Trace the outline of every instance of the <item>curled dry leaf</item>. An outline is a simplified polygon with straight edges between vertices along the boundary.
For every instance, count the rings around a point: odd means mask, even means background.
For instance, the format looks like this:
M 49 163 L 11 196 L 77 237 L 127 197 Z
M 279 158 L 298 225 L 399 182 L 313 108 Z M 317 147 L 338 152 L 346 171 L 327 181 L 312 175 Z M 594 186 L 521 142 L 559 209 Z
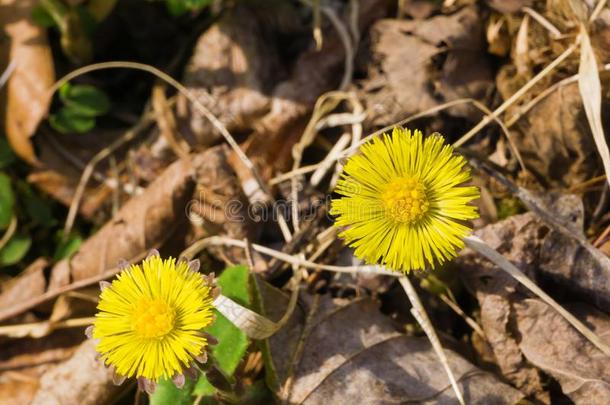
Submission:
M 227 128 L 230 132 L 251 130 L 256 121 L 269 111 L 271 89 L 269 85 L 282 73 L 277 52 L 269 35 L 269 27 L 265 20 L 265 7 L 252 6 L 239 4 L 201 35 L 194 49 L 193 54 L 184 71 L 183 83 Z M 208 120 L 195 111 L 189 114 L 190 126 L 199 144 L 210 144 L 220 138 Z
M 586 340 L 563 319 L 556 311 L 540 300 L 536 299 L 527 299 L 513 303 L 517 321 L 516 328 L 520 337 L 519 348 L 529 362 L 552 376 L 558 381 L 564 394 L 577 404 L 596 404 L 603 398 L 610 398 L 610 365 L 607 357 Z M 610 342 L 610 317 L 584 304 L 566 307 L 583 320 L 606 342 Z
M 579 67 L 579 72 L 578 85 L 587 119 L 600 157 L 601 157 L 606 174 L 607 181 L 610 185 L 610 155 L 602 122 L 602 90 L 595 53 L 591 45 L 590 38 L 583 24 L 581 28 L 580 40 L 581 48 L 581 55 Z
M 1 109 L 5 132 L 12 148 L 18 156 L 31 164 L 37 164 L 38 162 L 33 146 L 30 140 L 43 117 L 47 114 L 50 102 L 48 90 L 55 81 L 55 76 L 52 56 L 48 43 L 45 29 L 35 24 L 31 17 L 33 8 L 38 3 L 33 0 L 10 0 L 4 1 L 0 7 L 0 25 L 9 39 L 6 43 L 10 44 L 9 51 L 0 55 L 1 66 L 7 66 L 9 62 L 15 63 L 16 67 L 7 85 L 6 96 L 6 107 Z
M 601 161 L 597 153 L 595 142 L 585 112 L 577 84 L 570 84 L 560 87 L 544 98 L 521 118 L 511 131 L 514 142 L 521 153 L 524 162 L 529 171 L 533 173 L 542 184 L 549 187 L 568 187 L 578 184 L 601 173 Z M 607 111 L 610 106 L 605 96 L 601 107 Z M 604 116 L 604 127 L 610 127 L 610 117 Z
M 348 302 L 322 297 L 318 306 L 315 301 L 298 309 L 287 326 L 269 339 L 266 345 L 268 380 L 278 396 L 290 403 L 303 404 L 350 403 L 400 403 L 411 402 L 437 404 L 455 404 L 456 400 L 444 370 L 426 338 L 411 337 L 398 333 L 390 320 L 380 313 L 376 304 L 370 298 Z M 492 374 L 482 371 L 452 351 L 446 350 L 447 357 L 467 404 L 513 404 L 523 397 L 520 392 L 496 379 Z M 288 301 L 280 292 L 259 282 L 263 306 L 271 318 L 281 316 L 283 306 L 277 304 Z
M 456 261 L 465 284 L 476 297 L 480 306 L 481 324 L 494 355 L 494 359 L 503 375 L 525 393 L 547 404 L 551 399 L 543 387 L 540 369 L 558 380 L 564 393 L 577 403 L 595 403 L 596 393 L 604 392 L 606 396 L 610 385 L 609 372 L 603 354 L 597 350 L 555 311 L 540 300 L 527 298 L 528 294 L 517 282 L 490 262 L 467 249 Z M 578 297 L 607 311 L 610 307 L 608 300 L 610 275 L 606 268 L 572 238 L 548 227 L 531 212 L 484 227 L 476 232 L 477 236 L 496 249 L 535 280 L 542 283 L 544 289 L 561 295 L 571 302 Z M 586 304 L 580 304 L 581 311 L 570 311 L 588 324 L 602 339 L 609 333 L 607 317 Z M 582 227 L 582 205 L 576 196 L 564 196 L 555 203 L 556 215 L 571 217 L 575 228 Z
M 482 20 L 477 7 L 466 7 L 451 15 L 439 15 L 423 21 L 395 20 L 381 20 L 374 24 L 371 30 L 371 48 L 373 64 L 369 66 L 369 78 L 363 83 L 364 91 L 363 97 L 366 101 L 373 125 L 388 125 L 403 119 L 408 116 L 450 101 L 461 98 L 486 99 L 493 87 L 492 73 L 490 63 L 484 56 L 485 46 L 482 40 Z M 461 106 L 449 110 L 452 115 L 477 119 L 481 116 L 476 109 Z

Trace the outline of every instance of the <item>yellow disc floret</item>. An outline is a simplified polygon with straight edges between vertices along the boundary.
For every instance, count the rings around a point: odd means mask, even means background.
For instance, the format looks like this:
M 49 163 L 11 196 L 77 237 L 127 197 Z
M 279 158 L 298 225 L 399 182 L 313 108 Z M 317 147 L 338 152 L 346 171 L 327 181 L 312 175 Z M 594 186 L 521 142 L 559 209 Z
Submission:
M 422 218 L 429 208 L 429 204 L 423 184 L 415 178 L 409 177 L 404 177 L 392 181 L 388 185 L 382 195 L 382 200 L 390 217 L 399 223 L 412 223 L 417 221 Z
M 175 310 L 162 299 L 158 299 L 141 298 L 138 302 L 134 309 L 132 317 L 132 327 L 138 337 L 143 338 L 161 338 L 169 333 L 174 328 Z

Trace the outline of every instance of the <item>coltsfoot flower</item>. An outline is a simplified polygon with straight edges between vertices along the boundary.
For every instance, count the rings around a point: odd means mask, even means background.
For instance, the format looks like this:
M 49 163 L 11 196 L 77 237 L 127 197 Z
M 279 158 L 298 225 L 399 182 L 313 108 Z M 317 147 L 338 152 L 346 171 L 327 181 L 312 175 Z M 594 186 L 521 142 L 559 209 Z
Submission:
M 113 368 L 118 384 L 126 378 L 137 377 L 141 389 L 152 392 L 160 378 L 171 378 L 179 387 L 184 384 L 185 376 L 196 376 L 195 361 L 204 362 L 208 359 L 206 349 L 213 338 L 201 331 L 213 322 L 213 299 L 215 295 L 213 276 L 207 277 L 198 272 L 199 262 L 176 261 L 172 258 L 163 260 L 155 250 L 142 263 L 126 267 L 113 282 L 103 284 L 94 325 L 87 331 L 88 335 L 97 341 L 96 349 L 107 366 Z
M 478 217 L 477 208 L 467 203 L 479 197 L 479 189 L 473 186 L 463 186 L 471 177 L 464 158 L 455 154 L 452 146 L 445 144 L 444 138 L 437 133 L 424 138 L 421 132 L 395 128 L 391 135 L 385 134 L 362 146 L 360 153 L 348 159 L 335 191 L 343 197 L 332 200 L 331 213 L 337 216 L 335 225 L 345 227 L 340 235 L 355 249 L 355 255 L 370 264 L 382 264 L 394 270 L 406 272 L 442 263 L 453 258 L 464 245 L 463 239 L 471 230 L 463 221 Z

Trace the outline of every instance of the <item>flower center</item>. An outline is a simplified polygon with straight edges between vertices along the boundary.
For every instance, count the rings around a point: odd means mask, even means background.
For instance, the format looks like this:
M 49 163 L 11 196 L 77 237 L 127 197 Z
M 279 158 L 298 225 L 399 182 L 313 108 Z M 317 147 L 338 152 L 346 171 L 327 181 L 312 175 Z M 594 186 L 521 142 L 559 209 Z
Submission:
M 174 328 L 175 320 L 175 312 L 173 308 L 168 305 L 165 301 L 158 298 L 153 299 L 145 298 L 141 298 L 138 302 L 133 312 L 132 319 L 132 328 L 139 337 L 146 338 L 160 338 L 168 334 Z
M 387 214 L 395 221 L 401 223 L 412 223 L 420 220 L 429 208 L 429 204 L 424 186 L 420 183 L 418 179 L 411 177 L 404 177 L 395 180 L 388 184 L 386 189 L 382 194 L 382 200 L 386 209 Z

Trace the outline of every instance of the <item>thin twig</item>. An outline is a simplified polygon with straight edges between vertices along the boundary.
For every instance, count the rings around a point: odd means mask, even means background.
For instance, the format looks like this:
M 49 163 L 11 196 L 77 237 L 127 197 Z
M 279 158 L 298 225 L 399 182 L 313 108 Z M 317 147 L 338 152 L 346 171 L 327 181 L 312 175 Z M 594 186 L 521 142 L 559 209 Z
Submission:
M 17 228 L 18 221 L 16 216 L 14 215 L 13 215 L 6 231 L 0 240 L 0 250 L 7 244 L 14 234 Z
M 445 354 L 441 343 L 415 289 L 411 283 L 408 277 L 404 276 L 399 278 L 400 283 L 407 295 L 412 306 L 411 312 L 424 331 L 445 370 L 453 389 L 460 404 L 465 405 L 463 397 Z
M 325 265 L 316 263 L 306 260 L 296 258 L 286 253 L 263 246 L 255 244 L 251 244 L 252 248 L 260 253 L 294 265 L 315 269 L 346 273 L 360 273 L 386 275 L 395 277 L 399 277 L 403 274 L 387 270 L 380 266 L 345 266 Z M 245 249 L 246 245 L 243 241 L 226 237 L 218 236 L 212 236 L 195 242 L 182 252 L 181 256 L 191 259 L 201 251 L 211 246 L 224 246 L 239 247 Z
M 476 125 L 453 144 L 455 147 L 459 147 L 469 140 L 497 117 L 508 109 L 509 107 L 526 93 L 537 83 L 559 65 L 573 53 L 577 47 L 579 41 L 577 41 L 571 45 L 560 55 L 510 97 L 494 110 L 492 114 L 485 117 Z
M 322 162 L 315 164 L 301 167 L 295 170 L 290 171 L 279 175 L 271 179 L 269 182 L 270 185 L 275 185 L 289 180 L 294 177 L 313 172 L 319 168 Z
M 9 79 L 15 70 L 17 66 L 17 62 L 16 60 L 12 60 L 0 76 L 0 88 L 2 88 L 6 83 Z
M 439 296 L 442 301 L 451 309 L 458 315 L 463 318 L 466 323 L 478 334 L 483 338 L 486 338 L 484 332 L 477 322 L 466 314 L 447 294 L 441 293 Z
M 73 328 L 91 325 L 95 321 L 95 317 L 86 317 L 84 318 L 76 318 L 53 322 L 51 321 L 46 321 L 31 323 L 12 325 L 0 326 L 0 336 L 16 337 L 20 338 L 30 336 L 30 337 L 39 338 L 47 335 L 52 331 L 59 329 Z M 44 331 L 43 335 L 35 332 L 39 331 Z
M 556 39 L 561 37 L 563 35 L 550 21 L 531 8 L 526 6 L 521 9 L 526 13 L 526 14 L 530 16 L 550 32 L 552 38 Z
M 547 88 L 539 94 L 529 102 L 523 106 L 519 107 L 517 112 L 509 118 L 506 122 L 506 127 L 510 128 L 527 112 L 530 110 L 542 100 L 551 94 L 559 88 L 575 82 L 579 80 L 579 73 L 570 77 L 564 79 L 558 82 Z M 610 70 L 610 64 L 605 64 L 599 71 L 606 71 Z
M 589 23 L 593 22 L 599 15 L 607 2 L 607 0 L 599 0 L 589 19 Z
M 71 202 L 67 217 L 64 225 L 63 234 L 64 239 L 68 238 L 71 232 L 78 210 L 80 203 L 89 180 L 95 169 L 96 165 L 108 157 L 116 150 L 133 139 L 145 128 L 150 124 L 154 114 L 150 113 L 143 116 L 137 124 L 133 128 L 126 132 L 119 138 L 114 141 L 109 145 L 98 152 L 89 162 L 83 171 Z

